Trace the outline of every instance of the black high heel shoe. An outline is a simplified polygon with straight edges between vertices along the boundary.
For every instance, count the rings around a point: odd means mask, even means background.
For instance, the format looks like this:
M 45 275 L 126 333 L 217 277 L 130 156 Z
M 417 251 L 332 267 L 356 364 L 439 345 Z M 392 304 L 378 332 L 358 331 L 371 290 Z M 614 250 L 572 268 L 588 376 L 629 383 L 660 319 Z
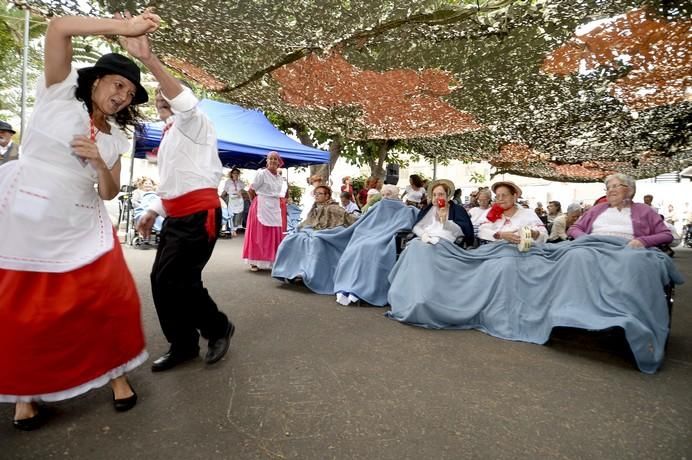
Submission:
M 28 418 L 13 420 L 13 426 L 18 429 L 24 431 L 31 431 L 37 429 L 42 426 L 42 425 L 45 420 L 45 414 L 39 406 L 37 413 L 33 416 Z
M 133 388 L 131 387 L 133 394 L 129 397 L 121 399 L 115 399 L 115 395 L 113 393 L 113 405 L 116 411 L 120 412 L 124 412 L 130 410 L 136 405 L 137 401 L 137 395 Z

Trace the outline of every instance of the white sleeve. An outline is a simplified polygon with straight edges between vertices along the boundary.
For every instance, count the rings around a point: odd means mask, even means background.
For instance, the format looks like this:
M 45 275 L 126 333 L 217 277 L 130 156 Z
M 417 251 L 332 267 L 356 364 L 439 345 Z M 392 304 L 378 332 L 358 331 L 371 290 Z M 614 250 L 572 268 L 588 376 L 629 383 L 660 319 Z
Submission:
M 77 86 L 78 74 L 76 69 L 72 68 L 70 72 L 64 80 L 60 82 L 52 84 L 50 87 L 46 87 L 45 82 L 45 76 L 43 73 L 38 79 L 36 91 L 36 103 L 42 102 L 44 99 L 55 100 L 75 100 L 75 91 Z
M 489 241 L 495 241 L 494 234 L 496 233 L 495 224 L 492 222 L 486 220 L 486 221 L 482 223 L 479 227 L 478 232 L 478 238 L 482 240 Z
M 251 185 L 251 188 L 257 193 L 264 183 L 264 171 L 263 169 L 258 171 Z
M 182 92 L 172 99 L 168 99 L 165 95 L 161 94 L 171 106 L 171 109 L 175 115 L 175 119 L 173 128 L 179 130 L 188 138 L 197 144 L 206 144 L 209 139 L 210 129 L 213 129 L 213 125 L 206 115 L 197 106 L 199 101 L 189 88 L 184 87 Z

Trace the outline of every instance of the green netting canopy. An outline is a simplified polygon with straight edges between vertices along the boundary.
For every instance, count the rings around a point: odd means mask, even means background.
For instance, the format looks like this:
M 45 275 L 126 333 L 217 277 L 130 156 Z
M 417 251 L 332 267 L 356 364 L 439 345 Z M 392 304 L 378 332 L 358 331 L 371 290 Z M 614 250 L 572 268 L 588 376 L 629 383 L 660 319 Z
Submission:
M 311 127 L 351 139 L 404 139 L 422 155 L 492 163 L 498 171 L 565 181 L 595 181 L 616 170 L 641 179 L 680 169 L 692 163 L 690 140 L 692 113 L 692 6 L 689 1 L 583 0 L 410 0 L 406 1 L 292 0 L 201 0 L 186 2 L 164 0 L 147 3 L 132 1 L 107 1 L 96 4 L 88 14 L 105 15 L 122 9 L 138 10 L 153 5 L 165 24 L 153 36 L 155 50 L 168 64 L 225 100 L 249 107 L 257 107 Z M 78 0 L 30 1 L 30 6 L 48 15 L 81 12 Z

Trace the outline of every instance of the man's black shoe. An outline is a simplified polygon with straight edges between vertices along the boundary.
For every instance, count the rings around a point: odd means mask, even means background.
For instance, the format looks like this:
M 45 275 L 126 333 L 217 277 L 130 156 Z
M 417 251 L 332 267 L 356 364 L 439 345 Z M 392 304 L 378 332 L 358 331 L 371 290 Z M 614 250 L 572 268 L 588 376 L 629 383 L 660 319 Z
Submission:
M 208 346 L 208 350 L 205 357 L 205 362 L 208 364 L 212 364 L 222 359 L 229 349 L 230 344 L 230 340 L 234 333 L 235 329 L 233 324 L 229 319 L 227 328 L 224 336 L 214 340 L 210 340 Z
M 182 352 L 169 350 L 168 352 L 153 362 L 151 368 L 152 372 L 161 372 L 172 368 L 182 363 L 196 358 L 199 354 L 199 350 L 198 349 Z

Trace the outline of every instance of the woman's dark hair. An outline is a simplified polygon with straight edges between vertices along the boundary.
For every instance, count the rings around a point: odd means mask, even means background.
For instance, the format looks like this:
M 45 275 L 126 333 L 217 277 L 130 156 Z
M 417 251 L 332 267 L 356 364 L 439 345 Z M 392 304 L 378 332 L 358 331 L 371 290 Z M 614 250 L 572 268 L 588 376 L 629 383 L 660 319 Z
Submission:
M 345 192 L 341 192 L 340 197 L 341 198 L 346 198 L 350 200 L 351 201 L 353 201 L 353 197 L 351 193 L 347 191 L 343 191 Z
M 240 177 L 241 171 L 239 169 L 234 167 L 234 168 L 231 169 L 229 173 L 229 177 L 235 172 L 237 172 Z
M 558 213 L 562 212 L 561 209 L 561 203 L 558 201 L 550 201 L 549 204 L 553 204 L 555 206 L 556 210 Z
M 416 174 L 412 174 L 411 176 L 410 174 L 410 180 L 412 184 L 414 186 L 419 188 L 424 186 L 424 184 L 423 180 L 420 176 Z
M 108 72 L 96 72 L 98 73 L 85 75 L 81 74 L 78 76 L 77 85 L 75 92 L 75 97 L 84 103 L 90 115 L 93 113 L 91 94 L 93 85 L 96 79 L 103 77 Z M 118 126 L 124 130 L 128 131 L 128 126 L 132 126 L 136 129 L 141 127 L 144 119 L 143 115 L 139 111 L 136 105 L 130 105 L 112 116 Z

